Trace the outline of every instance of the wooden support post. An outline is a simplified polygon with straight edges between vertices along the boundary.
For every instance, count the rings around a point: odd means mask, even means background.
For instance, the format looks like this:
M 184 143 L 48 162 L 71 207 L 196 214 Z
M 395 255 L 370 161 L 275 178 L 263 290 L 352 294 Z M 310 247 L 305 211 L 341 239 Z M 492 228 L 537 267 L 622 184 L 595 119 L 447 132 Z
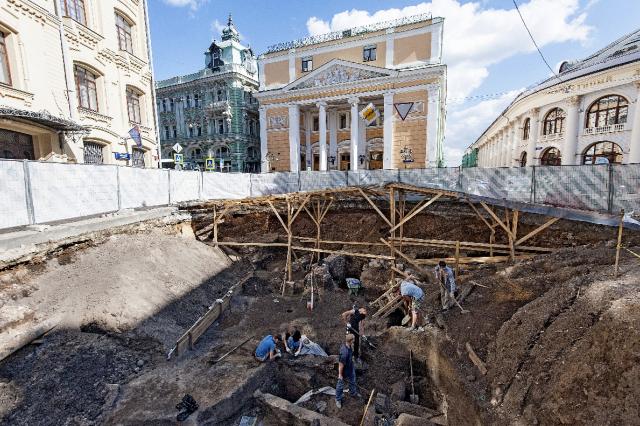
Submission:
M 320 249 L 321 232 L 321 206 L 320 201 L 316 201 L 316 242 L 315 247 L 316 249 Z M 321 254 L 319 251 L 318 253 L 318 261 L 319 263 L 321 258 Z M 314 253 L 312 253 L 312 258 L 313 260 Z
M 553 217 L 550 219 L 542 225 L 530 232 L 526 235 L 515 242 L 515 246 L 517 246 L 541 232 L 543 230 L 550 226 L 561 219 L 561 218 L 557 217 Z
M 493 229 L 492 228 L 489 240 L 489 251 L 490 257 L 494 257 L 493 246 L 495 242 L 495 230 Z
M 287 279 L 285 283 L 283 283 L 282 293 L 283 297 L 285 292 L 287 282 L 291 282 L 292 280 L 292 232 L 291 228 L 292 220 L 292 208 L 291 203 L 289 199 L 287 199 L 287 262 Z
M 489 214 L 501 228 L 505 231 L 508 236 L 511 236 L 511 231 L 487 204 L 483 202 L 480 202 L 481 205 Z
M 399 230 L 399 234 L 400 240 L 399 249 L 402 250 L 402 239 L 404 234 L 403 232 L 404 216 L 406 199 L 406 195 L 405 191 L 401 191 L 399 195 L 399 219 L 401 224 Z
M 427 202 L 424 204 L 419 208 L 415 210 L 411 213 L 404 217 L 402 221 L 397 224 L 394 223 L 394 225 L 390 231 L 393 231 L 418 214 L 423 210 L 432 204 L 436 201 L 444 194 L 440 193 L 439 193 L 434 196 Z
M 214 204 L 213 211 L 213 222 L 214 226 L 213 233 L 213 238 L 216 248 L 218 245 L 218 232 L 217 213 L 216 207 Z
M 364 411 L 360 424 L 360 426 L 364 426 L 366 417 L 367 417 L 367 413 L 368 411 L 375 394 L 375 389 L 372 390 L 367 403 L 365 407 Z
M 362 196 L 372 207 L 379 215 L 389 226 L 393 226 L 392 224 L 369 197 L 366 194 L 361 188 L 357 188 L 360 193 Z M 393 188 L 391 188 L 390 191 L 393 192 Z
M 390 232 L 390 237 L 391 239 L 395 238 L 396 207 L 395 198 L 395 189 L 390 186 L 389 191 L 390 217 L 390 221 L 388 221 L 391 227 Z M 394 269 L 396 265 L 396 261 L 395 260 L 396 256 L 394 248 L 394 244 L 391 240 L 390 253 L 393 258 L 392 264 L 391 277 L 391 283 L 395 285 L 395 273 Z
M 622 244 L 623 227 L 624 221 L 624 209 L 622 209 L 620 215 L 620 220 L 618 230 L 617 244 L 616 248 L 615 265 L 614 272 L 616 278 L 619 274 L 619 263 L 620 251 Z
M 459 269 L 460 249 L 460 241 L 457 241 L 456 243 L 455 256 L 455 276 L 456 280 L 459 279 Z

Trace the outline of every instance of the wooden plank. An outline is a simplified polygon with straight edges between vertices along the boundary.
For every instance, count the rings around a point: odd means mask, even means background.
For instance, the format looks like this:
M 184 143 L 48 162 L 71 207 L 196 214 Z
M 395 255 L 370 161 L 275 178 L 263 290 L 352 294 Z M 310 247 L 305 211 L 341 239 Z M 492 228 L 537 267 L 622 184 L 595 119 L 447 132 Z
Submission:
M 487 374 L 487 369 L 484 362 L 483 362 L 475 352 L 469 342 L 468 341 L 465 345 L 468 355 L 470 359 L 478 369 L 483 376 Z
M 384 244 L 376 242 L 349 241 L 322 240 L 320 240 L 320 243 L 325 244 L 331 244 L 350 245 L 373 246 L 384 246 Z M 314 242 L 317 240 L 312 237 L 298 237 L 294 236 L 293 238 L 302 242 Z
M 614 271 L 614 275 L 616 278 L 619 274 L 619 267 L 620 249 L 622 245 L 623 226 L 624 222 L 624 210 L 621 210 L 620 219 L 618 230 L 616 250 L 615 261 Z
M 358 190 L 362 196 L 372 207 L 385 222 L 391 227 L 392 225 L 391 223 L 387 218 L 366 194 L 362 189 L 358 187 Z
M 503 230 L 507 233 L 508 236 L 512 236 L 511 231 L 502 221 L 495 213 L 492 209 L 487 206 L 487 204 L 481 201 L 480 203 L 483 207 L 490 215 L 495 221 L 497 224 L 501 226 Z
M 213 364 L 219 363 L 220 362 L 230 355 L 245 344 L 255 336 L 253 335 L 252 335 L 246 339 L 241 343 L 236 346 L 230 350 L 213 362 Z
M 246 246 L 267 247 L 288 247 L 287 243 L 272 243 L 250 242 L 238 242 L 222 241 L 217 243 L 218 245 L 225 246 Z
M 293 223 L 306 204 L 310 199 L 311 198 L 311 194 L 309 194 L 303 201 L 293 216 L 292 220 L 291 218 L 291 223 Z
M 375 389 L 373 389 L 370 394 L 369 399 L 365 407 L 364 411 L 360 424 L 360 426 L 364 426 L 365 418 L 367 417 L 367 413 L 368 411 L 375 394 Z
M 489 222 L 481 215 L 479 211 L 475 206 L 469 199 L 465 197 L 466 202 L 467 202 L 479 218 L 485 223 L 488 228 L 493 229 L 493 228 Z
M 273 204 L 270 200 L 267 200 L 267 202 L 273 211 L 283 227 L 288 234 L 289 231 L 287 227 L 287 226 L 284 221 L 281 217 L 277 210 Z
M 343 255 L 348 256 L 369 258 L 374 259 L 393 260 L 393 257 L 389 256 L 382 255 L 378 255 L 366 253 L 357 253 L 345 251 L 332 250 L 311 248 L 299 246 L 292 246 L 293 250 L 305 251 L 321 253 L 325 253 Z
M 553 217 L 550 219 L 542 225 L 530 232 L 526 235 L 515 242 L 516 247 L 517 246 L 527 240 L 531 238 L 539 233 L 543 230 L 554 224 L 556 222 L 562 218 L 557 217 Z
M 404 237 L 401 242 L 407 245 L 425 245 L 438 244 L 447 245 L 454 249 L 457 241 L 430 239 L 423 239 Z M 473 247 L 487 249 L 489 249 L 491 245 L 486 243 L 472 242 L 460 241 L 461 249 L 469 249 Z M 533 246 L 518 246 L 517 248 L 521 250 L 544 253 L 553 252 L 555 249 Z M 509 249 L 509 245 L 505 244 L 493 244 L 493 248 Z M 399 238 L 393 241 L 400 242 Z
M 395 226 L 390 229 L 390 232 L 395 230 L 404 224 L 409 220 L 418 214 L 432 204 L 439 199 L 442 195 L 440 192 L 439 194 L 437 194 L 422 206 L 418 209 L 417 209 L 411 214 L 409 214 L 402 219 L 399 223 L 395 224 Z

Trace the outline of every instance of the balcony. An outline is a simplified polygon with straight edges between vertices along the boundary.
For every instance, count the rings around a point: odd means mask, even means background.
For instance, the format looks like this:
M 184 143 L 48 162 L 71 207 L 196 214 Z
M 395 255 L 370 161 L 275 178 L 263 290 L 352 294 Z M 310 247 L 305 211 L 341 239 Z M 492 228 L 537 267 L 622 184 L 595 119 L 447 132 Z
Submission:
M 583 134 L 584 136 L 593 135 L 603 134 L 608 133 L 621 132 L 626 130 L 625 122 L 621 124 L 616 124 L 604 126 L 597 127 L 585 128 Z
M 560 140 L 564 138 L 564 133 L 554 133 L 550 134 L 542 135 L 540 141 L 543 142 L 548 142 L 558 140 Z

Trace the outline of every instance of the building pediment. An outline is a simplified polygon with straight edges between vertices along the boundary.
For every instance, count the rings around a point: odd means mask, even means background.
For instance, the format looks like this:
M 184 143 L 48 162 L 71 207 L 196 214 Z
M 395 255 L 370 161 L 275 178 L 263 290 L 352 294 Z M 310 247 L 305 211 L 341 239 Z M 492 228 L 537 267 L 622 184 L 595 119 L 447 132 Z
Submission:
M 346 83 L 356 82 L 364 80 L 390 76 L 394 72 L 381 68 L 362 65 L 339 60 L 334 60 L 309 73 L 309 74 L 291 83 L 285 87 L 285 90 L 294 90 L 316 88 Z

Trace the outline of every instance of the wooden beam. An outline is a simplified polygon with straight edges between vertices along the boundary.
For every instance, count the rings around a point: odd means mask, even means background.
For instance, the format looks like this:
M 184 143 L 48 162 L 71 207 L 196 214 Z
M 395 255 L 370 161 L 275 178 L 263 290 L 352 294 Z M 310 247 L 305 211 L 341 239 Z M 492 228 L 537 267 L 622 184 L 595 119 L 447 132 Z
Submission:
M 483 207 L 497 223 L 497 224 L 501 226 L 503 230 L 507 233 L 508 236 L 512 236 L 511 231 L 493 211 L 492 209 L 487 206 L 487 204 L 481 201 L 480 203 Z
M 323 220 L 328 212 L 334 201 L 334 200 L 332 197 L 329 201 L 329 202 L 323 212 L 320 217 L 320 222 Z
M 319 240 L 323 244 L 332 244 L 351 245 L 374 246 L 384 246 L 384 244 L 376 242 L 349 241 L 345 241 L 323 240 Z M 293 239 L 299 240 L 302 242 L 315 242 L 317 239 L 310 237 L 298 237 L 294 236 Z
M 392 225 L 391 223 L 387 218 L 366 194 L 362 189 L 358 187 L 357 189 L 365 200 L 369 203 L 382 219 L 391 227 Z
M 283 219 L 281 217 L 277 210 L 273 204 L 271 200 L 267 200 L 267 202 L 273 211 L 283 227 L 288 234 L 289 230 Z
M 401 242 L 407 245 L 421 245 L 452 248 L 455 248 L 456 241 L 444 240 L 436 240 L 432 239 L 426 240 L 416 238 L 404 237 Z M 460 241 L 461 249 L 472 250 L 473 248 L 482 249 L 488 249 L 491 245 L 487 243 L 470 242 Z M 518 249 L 527 251 L 545 253 L 554 251 L 555 249 L 532 246 L 519 246 Z M 493 244 L 493 247 L 508 250 L 509 246 L 505 244 Z M 400 242 L 400 239 L 395 239 L 394 242 Z
M 459 274 L 460 254 L 460 241 L 456 241 L 455 260 L 455 278 L 459 280 Z
M 616 278 L 619 274 L 619 267 L 620 249 L 622 245 L 623 226 L 624 222 L 624 208 L 620 214 L 620 219 L 618 231 L 615 260 L 614 275 Z
M 315 224 L 318 225 L 318 223 L 316 219 L 313 215 L 308 209 L 305 205 L 304 209 Z
M 557 217 L 553 217 L 543 224 L 515 242 L 515 246 L 517 246 L 521 244 L 525 241 L 531 238 L 561 219 L 561 218 Z
M 272 243 L 250 242 L 237 242 L 221 241 L 216 244 L 223 246 L 245 246 L 268 247 L 288 247 L 287 243 Z
M 416 209 L 413 213 L 408 215 L 403 218 L 400 222 L 390 229 L 390 232 L 394 231 L 416 215 L 429 206 L 442 196 L 442 194 L 438 193 L 426 203 L 418 209 Z
M 469 342 L 465 343 L 465 347 L 468 353 L 468 355 L 470 359 L 478 369 L 483 376 L 487 374 L 487 369 L 485 364 L 476 353 Z
M 343 255 L 348 256 L 369 258 L 374 259 L 393 260 L 393 257 L 389 256 L 382 255 L 378 255 L 366 253 L 362 253 L 343 251 L 336 250 L 318 249 L 299 246 L 292 246 L 293 250 L 314 252 L 321 253 L 325 253 Z
M 479 211 L 471 201 L 467 198 L 465 198 L 466 201 L 470 206 L 476 214 L 485 224 L 488 228 L 493 229 L 493 228 L 489 222 L 481 215 Z
M 365 407 L 364 411 L 360 424 L 360 426 L 364 426 L 366 417 L 367 417 L 367 413 L 368 411 L 375 394 L 375 389 L 372 390 L 367 403 Z
M 291 223 L 293 223 L 299 214 L 305 206 L 306 203 L 310 200 L 311 196 L 311 194 L 309 194 L 303 201 L 302 203 L 293 216 Z

